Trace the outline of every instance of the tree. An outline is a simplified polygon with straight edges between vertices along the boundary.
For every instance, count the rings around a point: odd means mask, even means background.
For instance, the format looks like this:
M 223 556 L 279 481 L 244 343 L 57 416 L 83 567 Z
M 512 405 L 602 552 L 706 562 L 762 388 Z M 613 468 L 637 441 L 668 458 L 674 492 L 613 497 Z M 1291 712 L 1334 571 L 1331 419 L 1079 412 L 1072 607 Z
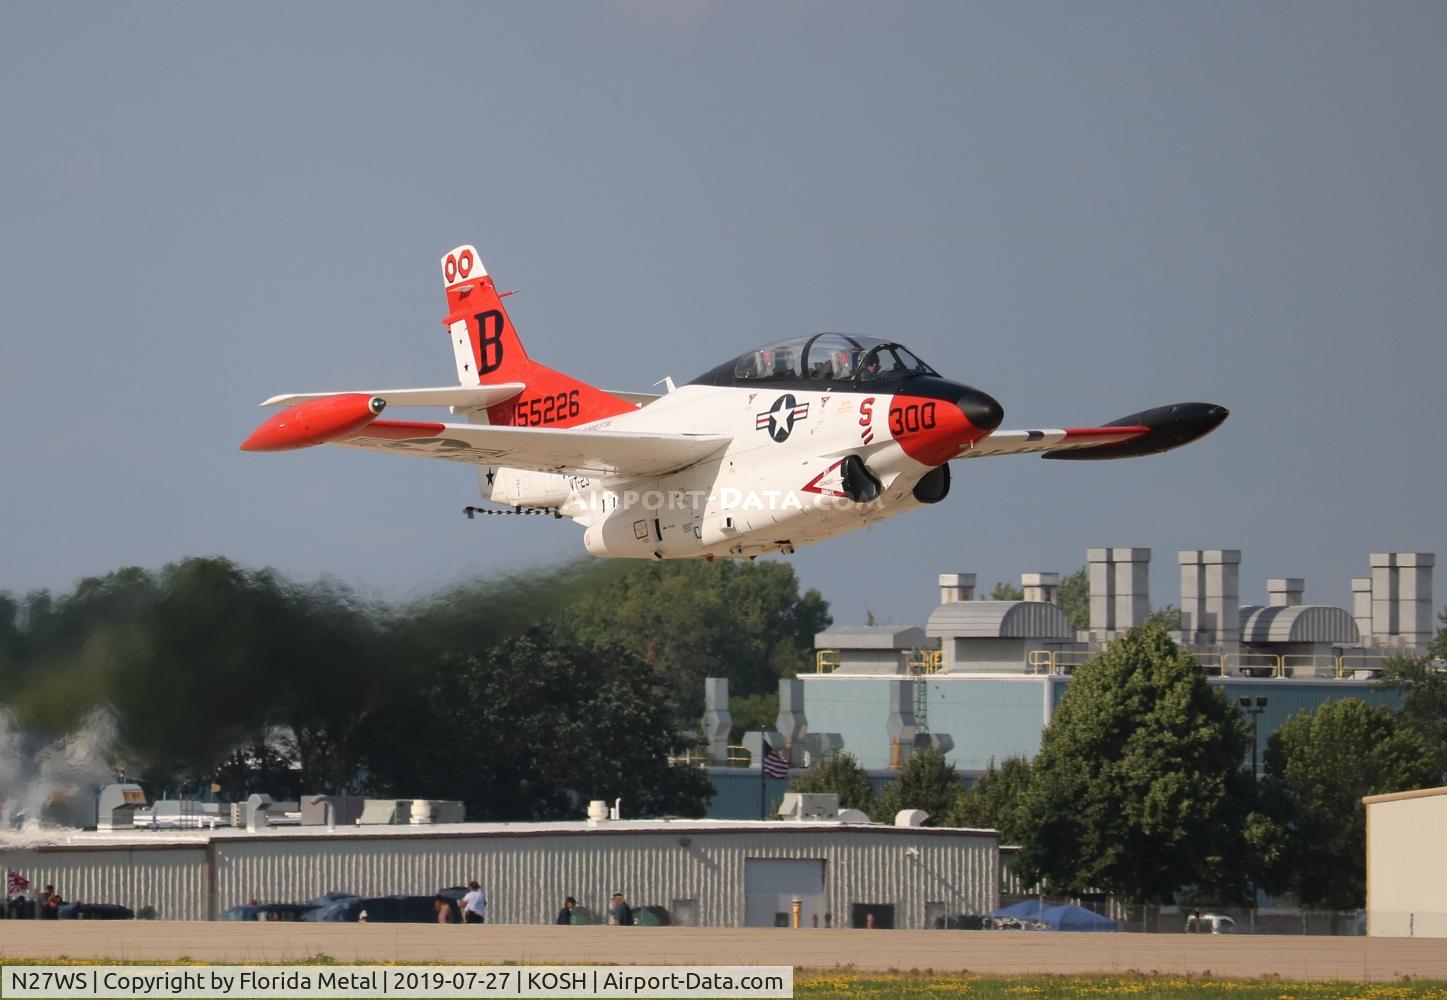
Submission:
M 225 759 L 271 725 L 285 725 L 298 735 L 302 776 L 322 786 L 356 770 L 356 751 L 349 741 L 359 720 L 384 700 L 391 673 L 383 614 L 336 584 L 295 585 L 266 570 L 249 570 L 219 558 L 186 559 L 154 571 L 131 567 L 80 582 L 72 592 L 55 599 L 46 593 L 28 598 L 19 683 L 2 694 L 24 726 L 38 735 L 54 737 L 74 729 L 96 705 L 113 707 L 128 761 L 142 778 L 163 785 L 209 778 Z
M 1029 761 L 1021 757 L 1009 757 L 997 768 L 992 761 L 987 771 L 963 795 L 956 810 L 949 820 L 949 825 L 1000 830 L 1002 843 L 1018 844 L 1026 832 L 1026 821 L 1024 815 L 1025 798 L 1029 788 L 1031 769 Z
M 287 733 L 288 777 L 310 792 L 351 790 L 358 786 L 363 731 L 375 715 L 384 714 L 426 685 L 448 656 L 516 634 L 598 582 L 594 571 L 569 567 L 456 588 L 399 610 L 362 599 L 334 581 L 296 584 L 269 570 L 249 569 L 219 558 L 185 560 L 154 570 L 127 568 L 82 581 L 68 594 L 35 593 L 0 606 L 0 698 L 26 732 L 41 742 L 75 730 L 97 705 L 113 708 L 121 743 L 109 752 L 126 761 L 132 774 L 159 785 L 210 783 L 223 765 L 232 784 L 242 784 L 265 762 L 249 751 L 260 733 L 273 729 Z
M 838 795 L 841 808 L 859 809 L 869 815 L 875 807 L 875 797 L 867 774 L 853 755 L 842 751 L 828 756 L 822 761 L 816 763 L 804 774 L 796 777 L 790 782 L 789 791 L 833 793 Z
M 1089 628 L 1090 618 L 1090 594 L 1088 574 L 1086 567 L 1082 567 L 1075 572 L 1063 578 L 1057 590 L 1057 604 L 1065 614 L 1072 627 L 1078 630 L 1085 630 Z
M 1153 612 L 1147 617 L 1146 622 L 1160 625 L 1166 631 L 1178 631 L 1182 628 L 1183 616 L 1181 609 L 1171 604 L 1167 604 Z
M 1361 907 L 1365 900 L 1365 814 L 1362 796 L 1428 787 L 1439 779 L 1438 757 L 1419 734 L 1399 723 L 1391 711 L 1354 699 L 1340 699 L 1294 715 L 1272 734 L 1267 744 L 1261 808 L 1249 827 L 1254 842 L 1273 846 L 1258 865 L 1262 885 L 1271 892 L 1292 894 L 1303 906 L 1341 910 Z
M 777 723 L 779 708 L 779 698 L 777 691 L 739 697 L 730 697 L 729 709 L 732 722 L 729 739 L 736 745 L 741 743 L 743 734 L 750 732 L 772 731 Z
M 1076 671 L 1051 723 L 1044 731 L 1025 799 L 1020 869 L 1064 891 L 1102 890 L 1134 902 L 1170 902 L 1182 885 L 1197 884 L 1224 901 L 1245 895 L 1244 854 L 1240 833 L 1255 790 L 1242 765 L 1250 740 L 1240 714 L 1210 685 L 1196 662 L 1176 646 L 1158 624 L 1132 629 Z
M 1423 658 L 1392 657 L 1384 662 L 1381 676 L 1376 685 L 1377 689 L 1396 690 L 1403 695 L 1398 717 L 1400 722 L 1421 736 L 1428 745 L 1437 751 L 1437 764 L 1440 780 L 1447 780 L 1447 672 L 1434 668 L 1430 660 Z
M 900 771 L 899 780 L 887 785 L 877 799 L 871 817 L 878 822 L 891 823 L 898 812 L 905 809 L 920 809 L 929 813 L 926 826 L 944 826 L 956 814 L 964 786 L 953 765 L 948 764 L 943 754 L 928 746 L 911 753 Z
M 631 567 L 616 580 L 581 598 L 560 620 L 583 640 L 619 643 L 654 669 L 679 717 L 692 723 L 702 713 L 704 677 L 728 677 L 732 694 L 742 696 L 775 692 L 778 680 L 813 668 L 813 637 L 832 623 L 827 604 L 815 589 L 801 593 L 793 568 L 785 563 L 723 560 L 642 563 Z
M 257 740 L 253 745 L 239 748 L 223 761 L 212 777 L 212 782 L 220 787 L 219 796 L 222 801 L 243 801 L 255 793 L 265 793 L 280 801 L 299 799 L 302 795 L 316 790 L 303 786 L 294 755 L 263 740 Z
M 492 820 L 539 820 L 577 818 L 588 800 L 623 798 L 626 816 L 702 815 L 711 787 L 703 769 L 669 761 L 686 748 L 686 741 L 661 698 L 655 673 L 640 658 L 614 644 L 586 645 L 557 630 L 541 626 L 472 653 L 447 660 L 431 676 L 427 687 L 393 708 L 370 729 L 368 765 L 376 789 L 427 797 L 463 798 L 470 818 Z
M 1428 645 L 1428 652 L 1431 657 L 1440 660 L 1447 660 L 1447 607 L 1439 613 L 1439 620 L 1441 624 L 1435 636 Z
M 1021 588 L 1000 580 L 995 585 L 990 595 L 989 599 L 993 601 L 1022 601 L 1024 594 Z

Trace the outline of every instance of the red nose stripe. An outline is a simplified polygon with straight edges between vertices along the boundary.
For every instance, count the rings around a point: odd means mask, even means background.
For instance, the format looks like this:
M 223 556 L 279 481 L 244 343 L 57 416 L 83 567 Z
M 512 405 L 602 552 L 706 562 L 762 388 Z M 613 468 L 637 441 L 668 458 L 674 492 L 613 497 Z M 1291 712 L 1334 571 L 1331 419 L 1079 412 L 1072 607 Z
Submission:
M 966 443 L 982 439 L 990 433 L 974 428 L 959 407 L 946 400 L 908 396 L 894 396 L 888 414 L 888 426 L 891 434 L 908 456 L 925 465 L 932 466 L 943 465 L 958 454 Z
M 275 451 L 302 448 L 347 436 L 365 427 L 373 421 L 384 404 L 372 405 L 372 397 L 366 394 L 354 393 L 312 400 L 287 408 L 261 424 L 241 445 L 241 451 Z

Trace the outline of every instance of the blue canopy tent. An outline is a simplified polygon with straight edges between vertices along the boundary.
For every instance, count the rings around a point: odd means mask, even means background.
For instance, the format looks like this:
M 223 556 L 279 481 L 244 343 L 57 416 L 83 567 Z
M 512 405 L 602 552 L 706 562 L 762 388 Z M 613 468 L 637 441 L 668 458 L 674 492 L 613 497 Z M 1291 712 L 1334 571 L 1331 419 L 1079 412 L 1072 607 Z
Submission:
M 1039 899 L 1029 899 L 995 911 L 990 916 L 997 918 L 1006 917 L 1024 921 L 1033 920 L 1043 922 L 1050 930 L 1077 931 L 1114 931 L 1119 929 L 1117 922 L 1080 906 L 1070 905 L 1043 906 Z
M 996 918 L 1013 918 L 1019 920 L 1039 920 L 1043 922 L 1043 905 L 1038 899 L 1027 899 L 992 912 L 990 916 Z

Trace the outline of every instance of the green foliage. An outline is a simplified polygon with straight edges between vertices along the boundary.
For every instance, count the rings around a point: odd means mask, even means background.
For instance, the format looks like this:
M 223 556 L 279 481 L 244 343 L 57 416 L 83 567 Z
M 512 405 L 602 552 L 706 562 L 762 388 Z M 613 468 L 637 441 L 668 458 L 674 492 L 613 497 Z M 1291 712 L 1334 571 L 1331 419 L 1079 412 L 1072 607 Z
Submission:
M 805 774 L 793 778 L 789 786 L 789 791 L 802 792 L 834 793 L 839 795 L 841 808 L 850 808 L 862 810 L 868 815 L 875 807 L 873 791 L 867 774 L 853 755 L 842 751 L 830 755 L 822 761 L 814 764 Z
M 471 819 L 513 820 L 577 818 L 586 800 L 623 798 L 629 816 L 702 815 L 711 788 L 706 774 L 697 767 L 669 764 L 668 757 L 685 749 L 684 740 L 670 718 L 649 666 L 617 645 L 589 646 L 545 628 L 532 628 L 524 634 L 448 660 L 424 688 L 399 702 L 369 730 L 368 770 L 381 788 L 406 788 L 423 797 L 462 797 Z
M 1182 611 L 1174 605 L 1167 604 L 1153 612 L 1146 618 L 1146 624 L 1158 624 L 1166 631 L 1179 631 L 1182 626 Z
M 681 718 L 692 720 L 702 713 L 703 678 L 711 676 L 729 678 L 731 694 L 744 696 L 775 691 L 778 681 L 812 667 L 814 635 L 832 623 L 825 600 L 813 589 L 801 595 L 794 569 L 783 562 L 675 561 L 636 564 L 610 584 L 581 598 L 562 620 L 582 638 L 618 642 L 656 671 Z
M 219 787 L 219 798 L 223 801 L 242 801 L 256 793 L 266 793 L 278 800 L 298 800 L 303 795 L 313 790 L 304 785 L 295 766 L 295 755 L 286 749 L 260 740 L 254 745 L 238 748 L 221 763 L 212 777 L 213 783 Z
M 736 745 L 740 744 L 744 733 L 750 732 L 773 731 L 777 721 L 779 708 L 779 699 L 777 690 L 770 692 L 738 697 L 731 696 L 729 700 L 729 709 L 732 721 L 730 733 L 730 742 Z
M 996 583 L 990 595 L 989 599 L 993 601 L 1022 601 L 1024 596 L 1022 589 L 1007 582 L 1001 581 Z
M 1087 568 L 1082 567 L 1075 572 L 1063 577 L 1057 591 L 1057 604 L 1065 614 L 1072 627 L 1078 630 L 1089 629 L 1090 612 L 1089 597 L 1089 582 Z
M 928 998 L 968 996 L 972 1000 L 1079 1000 L 1083 997 L 1100 998 L 1136 997 L 1151 1000 L 1274 1000 L 1304 996 L 1316 1000 L 1359 1000 L 1365 996 L 1396 1000 L 1439 1000 L 1447 984 L 1439 981 L 1404 978 L 1389 985 L 1369 987 L 1349 980 L 1334 981 L 1315 978 L 1309 982 L 1274 977 L 1261 979 L 1233 979 L 1210 975 L 1117 974 L 984 976 L 977 973 L 859 973 L 848 969 L 796 973 L 793 980 L 796 1000 L 918 1000 Z M 1063 935 L 1029 935 L 1030 952 L 1042 955 L 1040 964 L 1058 967 L 1059 961 L 1053 950 L 1077 945 L 1056 940 Z M 1098 942 L 1077 942 L 1083 951 L 1094 946 L 1097 968 L 1116 968 L 1117 944 Z M 1007 946 L 1012 955 L 1027 942 L 1010 940 Z M 1206 942 L 1224 950 L 1227 946 L 1214 941 Z M 1021 935 L 1004 935 L 1007 940 Z
M 1421 736 L 1427 745 L 1436 749 L 1439 781 L 1447 783 L 1447 672 L 1433 667 L 1431 661 L 1425 658 L 1393 657 L 1384 662 L 1381 677 L 1376 685 L 1379 689 L 1396 690 L 1404 694 L 1398 717 L 1401 723 Z
M 1026 833 L 1025 803 L 1031 776 L 1031 766 L 1028 760 L 1020 757 L 1009 757 L 997 768 L 992 761 L 989 768 L 960 799 L 957 808 L 948 821 L 953 826 L 995 829 L 1000 830 L 1002 843 L 1018 844 Z
M 1183 885 L 1198 885 L 1224 901 L 1244 895 L 1244 848 L 1240 833 L 1252 802 L 1253 784 L 1241 766 L 1250 742 L 1240 715 L 1206 680 L 1198 665 L 1169 639 L 1164 629 L 1152 623 L 1130 631 L 1078 670 L 1042 738 L 1042 749 L 1034 761 L 1022 819 L 1020 869 L 1028 877 L 1043 877 L 1058 891 L 1102 890 L 1136 902 L 1169 902 Z
M 700 792 L 663 766 L 679 739 L 654 672 L 607 635 L 585 641 L 561 629 L 552 643 L 521 648 L 509 641 L 620 577 L 618 568 L 592 562 L 461 586 L 402 608 L 382 606 L 329 581 L 298 585 L 266 570 L 250 570 L 221 559 L 188 559 L 157 571 L 129 568 L 82 582 L 69 594 L 0 598 L 0 702 L 37 743 L 73 731 L 96 706 L 108 706 L 117 720 L 121 744 L 111 749 L 133 776 L 162 787 L 223 785 L 223 795 L 264 788 L 275 795 L 363 790 L 384 794 L 454 796 L 449 784 L 479 767 L 473 748 L 459 739 L 450 712 L 483 701 L 506 706 L 523 690 L 536 699 L 534 715 L 478 715 L 503 734 L 529 722 L 531 732 L 549 733 L 572 749 L 552 748 L 552 760 L 567 762 L 578 794 L 623 794 L 630 810 L 698 811 Z M 487 815 L 517 818 L 560 811 L 560 778 L 529 749 L 526 776 L 510 784 L 505 775 L 474 795 Z M 448 703 L 438 693 L 464 681 L 453 674 L 470 676 L 475 684 Z M 617 724 L 631 728 L 628 753 L 615 746 Z M 549 716 L 572 716 L 577 733 L 544 721 Z M 422 747 L 438 747 L 439 761 L 417 760 Z M 382 749 L 397 762 L 391 770 L 376 764 Z M 507 758 L 513 744 L 501 743 L 488 750 Z M 482 663 L 469 674 L 459 665 Z
M 1439 620 L 1441 624 L 1435 636 L 1428 645 L 1428 652 L 1431 657 L 1440 660 L 1447 660 L 1447 607 L 1439 613 Z
M 169 783 L 173 776 L 207 774 L 240 746 L 271 725 L 284 722 L 308 743 L 298 750 L 302 776 L 325 787 L 338 773 L 356 769 L 356 749 L 349 740 L 357 725 L 379 702 L 387 676 L 389 648 L 385 618 L 374 608 L 336 584 L 293 585 L 266 571 L 245 570 L 223 559 L 189 559 L 153 572 L 132 568 L 81 582 L 72 593 L 53 600 L 48 594 L 28 597 L 25 662 L 11 666 L 19 680 L 2 695 L 26 729 L 52 735 L 69 731 L 94 706 L 110 705 L 120 722 L 120 736 L 151 781 Z M 316 746 L 324 733 L 326 753 Z
M 1272 735 L 1267 744 L 1261 809 L 1247 825 L 1248 838 L 1259 853 L 1259 880 L 1270 892 L 1291 894 L 1304 906 L 1347 910 L 1365 904 L 1365 816 L 1362 796 L 1428 787 L 1439 779 L 1437 756 L 1418 733 L 1400 724 L 1391 711 L 1354 699 L 1341 699 L 1295 714 Z
M 878 797 L 871 816 L 876 822 L 892 823 L 897 812 L 906 809 L 922 809 L 929 814 L 925 826 L 945 826 L 956 815 L 963 792 L 962 782 L 954 767 L 946 762 L 945 756 L 930 747 L 912 752 L 900 770 L 899 780 L 888 785 Z

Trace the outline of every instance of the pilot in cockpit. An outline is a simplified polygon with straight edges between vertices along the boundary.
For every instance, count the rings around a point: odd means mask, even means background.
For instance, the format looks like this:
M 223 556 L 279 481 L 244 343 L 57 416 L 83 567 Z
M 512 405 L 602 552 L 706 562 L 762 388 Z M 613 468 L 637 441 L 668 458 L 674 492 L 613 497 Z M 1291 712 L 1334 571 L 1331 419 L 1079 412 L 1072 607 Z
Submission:
M 772 374 L 777 377 L 785 377 L 795 374 L 794 365 L 794 352 L 788 348 L 781 348 L 774 352 Z
M 738 370 L 738 376 L 747 379 L 754 379 L 766 376 L 771 370 L 771 361 L 768 357 L 768 352 L 756 350 L 741 360 Z

